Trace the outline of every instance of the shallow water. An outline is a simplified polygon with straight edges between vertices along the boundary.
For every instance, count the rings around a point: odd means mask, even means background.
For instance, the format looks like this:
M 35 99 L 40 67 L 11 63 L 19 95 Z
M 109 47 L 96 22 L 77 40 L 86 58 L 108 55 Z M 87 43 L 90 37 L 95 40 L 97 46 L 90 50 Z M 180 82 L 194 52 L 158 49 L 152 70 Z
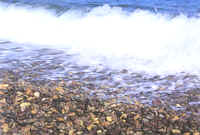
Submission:
M 181 109 L 180 107 L 176 107 L 176 102 L 180 102 L 179 98 L 183 95 L 182 99 L 185 103 L 184 96 L 194 90 L 197 93 L 199 93 L 200 85 L 200 78 L 196 75 L 191 74 L 187 73 L 183 73 L 168 75 L 153 75 L 144 73 L 132 72 L 125 69 L 121 70 L 114 70 L 104 66 L 81 66 L 76 63 L 75 55 L 69 55 L 66 51 L 44 48 L 35 48 L 25 45 L 10 43 L 4 42 L 6 43 L 1 43 L 0 56 L 0 68 L 1 72 L 0 75 L 2 79 L 6 74 L 4 73 L 11 72 L 17 75 L 17 81 L 22 80 L 33 82 L 40 85 L 41 82 L 47 82 L 53 80 L 63 80 L 68 82 L 75 81 L 83 83 L 81 89 L 87 92 L 92 96 L 105 99 L 110 98 L 116 98 L 120 101 L 127 102 L 133 102 L 137 100 L 143 103 L 151 105 L 154 100 L 158 99 L 164 102 L 166 101 L 171 104 L 174 109 Z M 199 96 L 198 99 L 191 99 L 191 105 L 199 104 Z

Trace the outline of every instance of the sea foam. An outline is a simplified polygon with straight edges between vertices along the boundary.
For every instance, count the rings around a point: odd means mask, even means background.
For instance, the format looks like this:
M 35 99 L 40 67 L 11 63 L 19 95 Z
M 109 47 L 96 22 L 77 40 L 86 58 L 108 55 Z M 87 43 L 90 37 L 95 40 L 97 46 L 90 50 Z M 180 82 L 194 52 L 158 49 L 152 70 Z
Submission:
M 136 10 L 132 12 L 125 11 L 118 7 L 111 7 L 108 5 L 97 7 L 88 12 L 84 12 L 80 10 L 71 10 L 67 11 L 61 15 L 56 15 L 55 11 L 39 8 L 35 8 L 11 6 L 4 6 L 0 3 L 0 39 L 19 43 L 28 44 L 40 47 L 47 47 L 57 49 L 65 49 L 67 53 L 78 55 L 76 61 L 78 64 L 85 65 L 96 66 L 100 64 L 115 69 L 122 69 L 126 68 L 135 72 L 143 72 L 161 74 L 172 74 L 180 72 L 199 73 L 200 71 L 200 63 L 199 59 L 200 55 L 199 50 L 200 52 L 200 18 L 189 18 L 183 15 L 172 17 L 166 14 L 157 14 L 142 10 Z

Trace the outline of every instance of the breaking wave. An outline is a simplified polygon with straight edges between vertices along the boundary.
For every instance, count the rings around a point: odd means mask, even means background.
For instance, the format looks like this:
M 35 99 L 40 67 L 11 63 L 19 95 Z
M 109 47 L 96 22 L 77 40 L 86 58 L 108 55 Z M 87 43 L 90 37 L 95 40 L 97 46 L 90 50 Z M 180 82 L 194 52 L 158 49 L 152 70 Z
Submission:
M 125 68 L 134 71 L 160 74 L 163 73 L 165 74 L 181 72 L 198 73 L 200 72 L 200 63 L 199 59 L 200 55 L 199 50 L 200 52 L 200 19 L 195 17 L 191 18 L 181 15 L 174 17 L 170 17 L 170 15 L 158 13 L 156 14 L 148 11 L 140 10 L 136 10 L 132 12 L 125 11 L 118 7 L 111 7 L 107 5 L 97 7 L 88 12 L 83 12 L 80 10 L 69 10 L 61 15 L 57 15 L 54 11 L 41 8 L 37 8 L 10 6 L 5 6 L 0 3 L 0 39 L 17 43 L 28 44 L 41 47 L 46 47 L 58 49 L 65 49 L 67 53 L 73 54 L 77 55 L 76 59 L 77 63 L 85 65 L 104 65 L 116 69 L 123 69 Z

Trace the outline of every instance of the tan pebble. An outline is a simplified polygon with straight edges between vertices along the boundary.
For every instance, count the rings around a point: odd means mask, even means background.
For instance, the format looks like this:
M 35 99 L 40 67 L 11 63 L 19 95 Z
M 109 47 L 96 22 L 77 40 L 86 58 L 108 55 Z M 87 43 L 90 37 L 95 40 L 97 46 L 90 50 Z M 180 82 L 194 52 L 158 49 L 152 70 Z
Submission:
M 68 127 L 72 127 L 73 125 L 74 124 L 70 121 L 71 122 L 67 122 L 66 125 Z
M 177 116 L 175 116 L 171 119 L 174 121 L 179 120 L 179 117 Z
M 6 124 L 4 124 L 0 127 L 2 128 L 4 133 L 7 133 L 9 130 L 8 124 L 4 123 Z
M 106 119 L 107 121 L 111 122 L 112 121 L 112 117 L 111 116 L 107 116 Z
M 29 88 L 27 88 L 25 93 L 27 94 L 25 95 L 31 95 L 32 94 L 32 90 Z
M 166 132 L 166 128 L 162 128 L 157 131 L 164 133 L 162 132 Z
M 41 101 L 43 101 L 47 100 L 47 98 L 42 98 Z
M 172 129 L 172 133 L 175 134 L 180 134 L 182 132 L 178 129 Z
M 60 121 L 64 121 L 64 118 L 60 117 L 58 117 L 57 120 Z
M 29 102 L 25 102 L 20 104 L 21 110 L 21 111 L 25 111 L 25 109 L 31 105 Z
M 129 135 L 133 135 L 134 133 L 132 130 L 131 131 L 127 131 L 127 134 Z
M 72 128 L 69 132 L 69 135 L 74 135 L 74 130 Z
M 200 133 L 198 132 L 194 132 L 193 135 L 200 135 Z
M 177 106 L 178 108 L 183 107 L 179 104 L 176 104 L 176 108 Z
M 8 84 L 0 84 L 0 89 L 6 89 L 10 86 Z
M 112 104 L 111 107 L 116 107 L 118 105 L 116 104 Z
M 22 101 L 23 101 L 24 98 L 19 96 L 18 95 L 15 99 L 16 104 L 18 104 Z
M 81 131 L 76 132 L 77 135 L 82 135 L 84 133 Z
M 64 91 L 65 90 L 61 87 L 57 87 L 56 90 L 59 92 L 63 93 Z
M 73 112 L 71 113 L 69 113 L 68 116 L 73 116 L 77 115 Z
M 0 91 L 0 95 L 4 95 L 4 92 L 2 91 Z
M 0 104 L 5 104 L 6 103 L 6 99 L 4 98 L 2 99 L 0 99 Z
M 94 118 L 93 120 L 95 124 L 99 124 L 99 119 L 98 118 Z
M 31 130 L 31 126 L 27 126 L 23 128 L 23 133 L 24 131 L 25 135 L 31 135 L 30 130 Z
M 38 98 L 40 97 L 40 92 L 35 92 L 34 95 L 37 99 Z
M 52 124 L 48 125 L 46 125 L 46 128 L 53 128 L 55 126 Z
M 32 97 L 28 97 L 27 100 L 30 101 L 36 98 Z
M 87 127 L 88 131 L 91 131 L 92 129 L 95 125 L 91 124 L 88 126 Z
M 39 111 L 35 108 L 33 108 L 31 111 L 32 114 L 35 114 Z
M 14 133 L 11 135 L 18 135 L 20 134 Z
M 23 92 L 17 91 L 17 96 L 23 96 L 25 94 Z
M 97 130 L 97 134 L 102 134 L 102 131 L 101 130 Z
M 140 115 L 138 113 L 135 117 L 134 115 L 134 120 L 136 120 L 140 118 Z
M 93 111 L 97 110 L 94 108 L 96 107 L 91 106 L 88 106 L 88 110 Z
M 123 113 L 120 117 L 120 119 L 127 118 L 127 114 Z
M 58 99 L 58 97 L 59 96 L 55 95 L 54 94 L 53 99 Z
M 110 125 L 111 124 L 107 121 L 103 122 L 102 125 L 106 127 Z

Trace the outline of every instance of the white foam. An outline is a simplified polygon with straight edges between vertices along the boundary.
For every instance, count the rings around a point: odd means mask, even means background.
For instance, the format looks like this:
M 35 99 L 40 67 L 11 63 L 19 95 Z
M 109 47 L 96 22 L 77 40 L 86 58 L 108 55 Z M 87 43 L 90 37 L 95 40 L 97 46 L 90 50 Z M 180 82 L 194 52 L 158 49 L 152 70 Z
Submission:
M 191 72 L 200 73 L 200 63 L 199 59 L 200 55 L 199 51 L 200 49 L 200 19 L 196 18 L 188 18 L 183 15 L 173 18 L 160 14 L 155 14 L 145 11 L 140 10 L 128 13 L 116 7 L 112 8 L 107 5 L 95 8 L 88 13 L 81 13 L 81 11 L 69 11 L 60 16 L 56 16 L 53 12 L 42 9 L 32 9 L 12 6 L 10 7 L 0 7 L 0 38 L 4 40 L 8 40 L 19 43 L 25 43 L 56 48 L 69 48 L 71 53 L 79 54 L 80 56 L 77 62 L 88 65 L 104 64 L 113 68 L 127 68 L 134 71 L 144 71 L 148 73 L 164 73 L 166 74 L 180 72 Z

